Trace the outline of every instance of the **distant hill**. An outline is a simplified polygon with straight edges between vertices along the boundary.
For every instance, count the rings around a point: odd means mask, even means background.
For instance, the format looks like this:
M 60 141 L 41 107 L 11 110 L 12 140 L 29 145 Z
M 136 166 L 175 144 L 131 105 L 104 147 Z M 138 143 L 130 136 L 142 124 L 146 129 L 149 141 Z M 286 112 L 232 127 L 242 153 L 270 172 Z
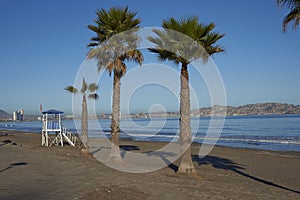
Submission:
M 281 103 L 257 103 L 255 104 L 249 104 L 235 107 L 233 106 L 221 106 L 217 105 L 210 107 L 195 109 L 191 111 L 191 117 L 208 116 L 220 116 L 224 114 L 226 109 L 226 116 L 235 116 L 258 115 L 272 115 L 295 114 L 300 114 L 300 105 L 287 104 Z M 122 118 L 139 118 L 162 117 L 179 117 L 179 112 L 156 112 L 154 113 L 146 113 L 128 114 L 122 115 Z M 108 116 L 105 117 L 108 118 Z
M 220 115 L 217 113 L 223 113 L 224 109 L 226 109 L 226 115 L 229 116 L 235 116 L 256 115 L 270 115 L 279 114 L 277 115 L 284 114 L 300 114 L 300 105 L 287 104 L 279 103 L 258 103 L 254 104 L 249 104 L 241 106 L 236 107 L 230 106 L 219 106 L 217 105 L 212 107 L 204 108 L 197 109 L 192 111 L 192 116 L 203 116 Z M 212 114 L 212 111 L 214 111 L 214 114 Z
M 6 112 L 2 110 L 0 110 L 0 119 L 6 118 L 10 118 L 12 116 Z

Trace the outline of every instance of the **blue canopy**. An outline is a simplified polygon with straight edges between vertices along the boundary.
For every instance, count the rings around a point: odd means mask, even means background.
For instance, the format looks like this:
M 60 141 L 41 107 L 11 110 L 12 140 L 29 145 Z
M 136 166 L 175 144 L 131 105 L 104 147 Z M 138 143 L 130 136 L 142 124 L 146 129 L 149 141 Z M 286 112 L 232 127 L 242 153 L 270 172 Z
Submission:
M 49 109 L 51 110 L 43 111 L 42 114 L 60 114 L 64 113 L 64 112 L 57 110 L 53 109 Z

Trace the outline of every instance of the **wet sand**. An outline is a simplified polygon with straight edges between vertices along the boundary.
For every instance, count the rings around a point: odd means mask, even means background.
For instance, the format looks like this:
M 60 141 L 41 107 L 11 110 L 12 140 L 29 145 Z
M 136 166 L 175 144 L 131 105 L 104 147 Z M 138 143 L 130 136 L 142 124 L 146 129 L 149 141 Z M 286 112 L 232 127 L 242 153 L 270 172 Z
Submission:
M 194 143 L 192 147 L 193 160 L 198 174 L 190 175 L 183 175 L 175 173 L 178 166 L 178 160 L 170 164 L 162 169 L 146 173 L 133 173 L 121 172 L 106 166 L 92 156 L 81 153 L 79 148 L 69 146 L 59 147 L 61 146 L 41 147 L 41 135 L 34 133 L 23 133 L 8 131 L 0 131 L 0 199 L 113 199 L 171 199 L 256 199 L 300 199 L 300 152 L 276 152 L 260 150 L 221 147 L 217 146 L 204 158 L 197 157 L 200 145 Z M 145 142 L 137 142 L 126 140 L 121 140 L 122 154 L 126 156 L 126 152 L 150 152 L 161 148 L 165 143 Z

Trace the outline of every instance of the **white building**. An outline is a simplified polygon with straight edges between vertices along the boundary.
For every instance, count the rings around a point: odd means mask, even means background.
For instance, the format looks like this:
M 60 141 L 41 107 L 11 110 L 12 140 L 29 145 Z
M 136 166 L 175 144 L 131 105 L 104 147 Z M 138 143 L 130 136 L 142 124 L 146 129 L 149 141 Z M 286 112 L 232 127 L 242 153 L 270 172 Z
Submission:
M 13 121 L 23 121 L 24 119 L 24 111 L 25 110 L 21 109 L 20 110 L 13 112 Z

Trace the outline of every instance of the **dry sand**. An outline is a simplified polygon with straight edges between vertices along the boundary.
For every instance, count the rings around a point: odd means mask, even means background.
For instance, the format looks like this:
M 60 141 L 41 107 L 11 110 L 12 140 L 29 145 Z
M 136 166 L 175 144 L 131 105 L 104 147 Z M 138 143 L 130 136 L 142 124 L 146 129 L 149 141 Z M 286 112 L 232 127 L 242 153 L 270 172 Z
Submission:
M 300 152 L 277 152 L 258 150 L 221 147 L 216 146 L 208 156 L 202 159 L 194 155 L 193 160 L 198 173 L 193 175 L 181 175 L 174 172 L 178 165 L 178 161 L 160 170 L 147 173 L 135 174 L 122 172 L 109 168 L 91 156 L 83 154 L 78 148 L 68 146 L 62 147 L 40 147 L 41 134 L 32 133 L 24 133 L 0 131 L 0 199 L 113 199 L 124 199 L 128 200 L 151 199 L 229 199 L 300 199 Z M 160 143 L 146 142 L 120 141 L 123 148 L 129 147 L 137 147 L 133 151 L 139 152 L 157 149 L 164 144 Z M 192 153 L 196 154 L 199 150 L 199 144 L 193 144 Z

